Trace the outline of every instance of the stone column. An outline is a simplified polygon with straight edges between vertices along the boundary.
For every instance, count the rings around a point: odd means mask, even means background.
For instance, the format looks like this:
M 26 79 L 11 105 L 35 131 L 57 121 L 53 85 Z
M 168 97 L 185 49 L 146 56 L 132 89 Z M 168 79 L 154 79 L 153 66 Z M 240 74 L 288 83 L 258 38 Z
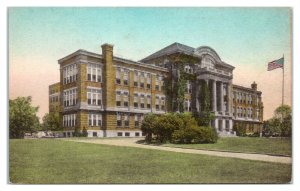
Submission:
M 217 110 L 217 106 L 216 108 L 217 103 L 215 102 L 217 102 L 216 95 L 216 80 L 213 80 L 212 86 L 213 90 L 213 111 L 216 112 Z
M 222 131 L 226 130 L 225 129 L 226 123 L 225 119 L 222 119 Z
M 197 80 L 196 79 L 195 86 L 196 86 L 195 89 L 195 94 L 194 94 L 195 96 L 194 101 L 195 99 L 196 107 L 196 111 L 199 112 L 200 111 L 199 100 L 200 86 L 201 83 Z
M 215 128 L 217 132 L 218 130 L 218 125 L 219 121 L 217 117 L 215 120 Z
M 232 132 L 233 126 L 233 122 L 230 118 L 229 123 L 229 131 Z
M 223 88 L 224 90 L 223 86 L 223 82 L 220 82 L 220 100 L 221 98 L 220 103 L 220 110 L 222 113 L 223 115 L 224 109 L 224 99 Z

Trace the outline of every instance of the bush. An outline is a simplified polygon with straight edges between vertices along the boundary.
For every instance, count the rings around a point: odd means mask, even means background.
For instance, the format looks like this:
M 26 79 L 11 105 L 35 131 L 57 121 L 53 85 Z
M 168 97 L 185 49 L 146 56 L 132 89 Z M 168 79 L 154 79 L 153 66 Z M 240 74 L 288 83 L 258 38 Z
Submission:
M 153 139 L 153 134 L 157 142 L 163 143 L 168 141 L 172 142 L 189 143 L 213 143 L 217 141 L 217 134 L 213 128 L 209 127 L 201 127 L 197 126 L 197 120 L 193 117 L 191 113 L 167 113 L 169 114 L 160 115 L 150 114 L 146 115 L 142 124 L 141 128 L 146 137 L 145 138 L 145 142 L 151 142 Z
M 183 143 L 187 144 L 194 143 L 213 143 L 217 142 L 218 136 L 216 132 L 213 128 L 209 127 L 205 127 L 191 126 L 183 129 L 177 130 L 173 133 L 172 138 L 172 142 L 177 143 Z
M 236 135 L 239 136 L 246 136 L 246 129 L 245 124 L 241 123 L 236 123 L 238 124 L 234 124 L 233 129 L 233 131 L 236 131 Z

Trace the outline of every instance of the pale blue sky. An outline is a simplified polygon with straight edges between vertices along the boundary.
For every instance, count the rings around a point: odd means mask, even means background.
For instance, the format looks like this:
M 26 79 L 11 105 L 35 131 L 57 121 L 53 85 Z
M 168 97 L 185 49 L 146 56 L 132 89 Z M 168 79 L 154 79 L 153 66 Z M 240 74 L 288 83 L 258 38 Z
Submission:
M 58 73 L 57 60 L 79 49 L 83 49 L 101 54 L 101 44 L 106 43 L 114 44 L 114 54 L 128 59 L 139 60 L 160 49 L 174 42 L 185 44 L 196 48 L 205 45 L 209 46 L 216 50 L 222 60 L 236 67 L 234 79 L 235 83 L 248 86 L 254 80 L 258 81 L 259 85 L 265 96 L 277 96 L 280 103 L 281 97 L 280 88 L 272 87 L 267 89 L 263 84 L 273 84 L 264 81 L 271 73 L 277 79 L 281 80 L 280 72 L 266 73 L 266 63 L 278 58 L 285 54 L 286 64 L 291 64 L 290 24 L 290 9 L 286 8 L 9 8 L 9 54 L 10 60 L 17 60 L 9 63 L 17 67 L 23 64 L 21 57 L 31 58 L 36 60 L 42 58 L 41 66 L 48 68 L 50 72 Z M 276 104 L 267 100 L 264 103 L 270 106 L 265 117 L 270 117 Z M 15 82 L 11 92 L 18 91 L 12 97 L 22 94 L 25 90 L 17 91 L 17 82 Z M 52 80 L 45 81 L 45 86 L 59 80 L 56 73 Z M 291 78 L 291 67 L 289 66 L 286 74 Z M 47 112 L 47 103 L 42 110 Z M 286 96 L 291 97 L 291 89 Z M 38 101 L 39 105 L 44 105 L 42 101 Z M 292 102 L 290 97 L 288 103 Z M 251 72 L 247 73 L 248 68 Z

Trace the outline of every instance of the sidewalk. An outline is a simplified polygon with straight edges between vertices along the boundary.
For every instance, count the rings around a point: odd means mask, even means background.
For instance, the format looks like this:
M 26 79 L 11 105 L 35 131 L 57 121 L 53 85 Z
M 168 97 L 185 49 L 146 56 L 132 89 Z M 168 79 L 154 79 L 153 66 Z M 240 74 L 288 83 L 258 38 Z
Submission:
M 214 156 L 225 157 L 244 159 L 251 160 L 270 162 L 281 163 L 290 164 L 292 163 L 292 159 L 291 157 L 281 156 L 274 156 L 262 154 L 237 153 L 233 152 L 213 151 L 194 149 L 177 148 L 171 147 L 157 146 L 151 145 L 137 144 L 136 142 L 142 139 L 138 138 L 125 138 L 121 139 L 86 139 L 82 140 L 78 139 L 78 140 L 72 139 L 70 140 L 66 139 L 64 140 L 79 142 L 98 144 L 110 145 L 117 146 L 134 147 L 139 148 L 150 149 L 166 151 L 177 152 L 182 153 L 197 154 L 201 154 Z

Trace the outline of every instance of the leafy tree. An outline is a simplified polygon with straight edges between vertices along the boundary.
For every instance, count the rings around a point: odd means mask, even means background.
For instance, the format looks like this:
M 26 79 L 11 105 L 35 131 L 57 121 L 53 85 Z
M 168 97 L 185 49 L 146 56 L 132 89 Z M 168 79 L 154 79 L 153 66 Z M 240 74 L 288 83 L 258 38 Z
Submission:
M 263 132 L 264 136 L 291 136 L 292 130 L 292 111 L 290 106 L 286 105 L 282 105 L 277 108 L 276 109 L 274 112 L 274 117 L 264 122 L 263 128 Z
M 282 120 L 290 116 L 291 116 L 292 110 L 290 106 L 286 105 L 282 105 L 282 106 L 277 107 L 274 112 L 274 117 L 278 119 L 282 119 Z
M 146 137 L 145 138 L 146 142 L 151 142 L 152 138 L 153 130 L 156 126 L 157 120 L 157 116 L 155 114 L 151 113 L 150 113 L 145 116 L 143 121 L 141 127 L 142 132 L 144 133 Z
M 38 117 L 36 116 L 37 110 L 38 112 L 38 107 L 35 107 L 31 106 L 31 103 L 32 99 L 29 95 L 29 97 L 19 97 L 13 100 L 9 100 L 9 134 L 10 138 L 23 138 L 26 132 L 31 133 L 36 131 L 40 129 L 40 125 Z
M 59 115 L 60 114 L 52 112 L 50 113 L 46 113 L 43 118 L 43 130 L 50 131 L 58 131 L 62 130 L 62 127 L 60 126 Z

